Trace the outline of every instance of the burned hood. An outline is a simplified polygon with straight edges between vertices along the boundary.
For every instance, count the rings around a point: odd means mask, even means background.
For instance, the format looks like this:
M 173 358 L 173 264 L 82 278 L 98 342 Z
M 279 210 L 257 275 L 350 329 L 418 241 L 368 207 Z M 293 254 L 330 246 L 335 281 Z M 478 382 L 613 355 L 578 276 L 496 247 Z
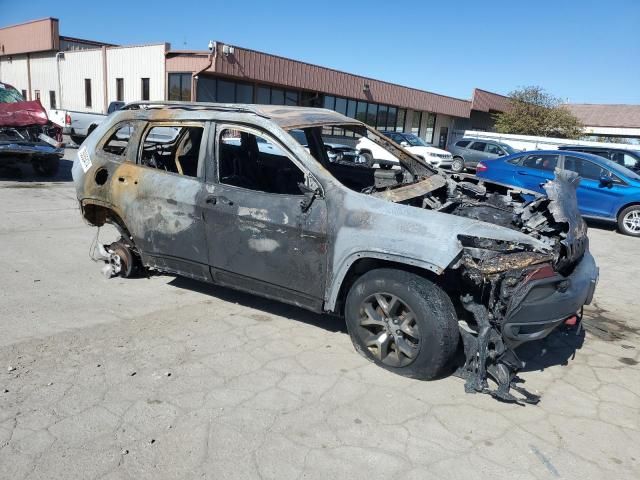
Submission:
M 33 101 L 26 101 L 7 103 L 0 103 L 0 127 L 22 127 L 34 125 L 45 125 L 49 122 L 46 111 L 42 106 L 39 100 Z

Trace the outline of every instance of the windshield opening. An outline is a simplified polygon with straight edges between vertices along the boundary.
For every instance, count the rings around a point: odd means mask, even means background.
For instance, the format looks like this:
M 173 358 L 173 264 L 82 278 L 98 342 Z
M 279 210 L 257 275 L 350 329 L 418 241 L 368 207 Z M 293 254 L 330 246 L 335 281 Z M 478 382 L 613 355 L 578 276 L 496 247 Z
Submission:
M 287 132 L 332 174 L 339 182 L 355 191 L 370 193 L 380 188 L 386 188 L 403 183 L 409 183 L 433 175 L 436 171 L 406 150 L 395 147 L 387 137 L 382 133 L 362 125 L 344 124 L 332 124 L 300 129 L 291 129 Z
M 0 103 L 11 103 L 22 102 L 26 100 L 22 96 L 18 90 L 11 86 L 6 84 L 0 83 Z

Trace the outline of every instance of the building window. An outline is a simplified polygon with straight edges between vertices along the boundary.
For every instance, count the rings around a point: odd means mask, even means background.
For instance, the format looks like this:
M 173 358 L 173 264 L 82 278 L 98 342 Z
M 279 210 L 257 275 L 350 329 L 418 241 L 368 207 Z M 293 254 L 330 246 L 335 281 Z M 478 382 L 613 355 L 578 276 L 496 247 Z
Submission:
M 124 99 L 124 91 L 123 78 L 116 78 L 116 100 L 119 101 L 123 101 Z
M 256 103 L 261 104 L 269 104 L 270 102 L 270 89 L 269 87 L 259 86 L 257 89 Z
M 55 91 L 49 91 L 50 108 L 52 109 L 56 109 L 56 96 Z
M 398 132 L 404 132 L 405 130 L 406 109 L 399 109 L 397 113 L 396 121 L 395 126 L 395 130 Z
M 284 90 L 276 89 L 272 88 L 271 91 L 271 101 L 270 103 L 274 105 L 284 105 L 284 98 L 285 100 L 284 94 Z
M 236 97 L 235 102 L 240 103 L 253 103 L 253 90 L 254 90 L 252 85 L 239 83 L 236 86 Z
M 150 79 L 148 78 L 141 78 L 141 94 L 142 98 L 140 98 L 144 101 L 150 100 Z
M 84 79 L 85 95 L 85 106 L 88 107 L 92 107 L 92 100 L 91 83 L 91 79 Z
M 27 98 L 27 91 L 24 89 L 21 91 L 23 99 L 26 100 Z
M 40 100 L 40 91 L 38 90 L 36 90 L 34 91 L 35 97 L 36 100 Z
M 414 111 L 413 114 L 411 129 L 411 133 L 416 134 L 414 135 L 420 136 L 420 129 L 422 118 L 422 113 L 424 112 L 418 111 Z
M 436 115 L 432 113 L 429 113 L 428 115 L 424 138 L 426 142 L 431 143 L 433 143 L 434 131 L 435 129 Z
M 168 78 L 169 87 L 168 94 L 168 99 L 176 101 L 191 101 L 191 83 L 192 75 L 189 73 L 169 73 Z

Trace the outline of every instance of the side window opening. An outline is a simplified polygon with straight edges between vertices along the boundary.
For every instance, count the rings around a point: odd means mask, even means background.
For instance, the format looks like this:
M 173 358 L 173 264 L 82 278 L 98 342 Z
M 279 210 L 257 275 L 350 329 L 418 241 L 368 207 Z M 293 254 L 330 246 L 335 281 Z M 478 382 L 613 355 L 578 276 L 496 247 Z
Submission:
M 269 193 L 291 195 L 301 195 L 299 184 L 304 182 L 304 174 L 290 159 L 282 149 L 267 137 L 240 130 L 230 129 L 225 129 L 220 132 L 218 146 L 218 178 L 221 183 L 247 189 Z
M 463 141 L 458 141 L 456 144 L 456 146 L 461 147 L 467 147 L 469 145 L 470 141 L 466 140 L 461 140 Z
M 544 154 L 540 155 L 530 155 L 525 158 L 523 162 L 522 166 L 535 169 L 541 170 L 552 171 L 556 168 L 558 161 L 558 155 L 548 154 Z
M 575 157 L 569 156 L 565 156 L 565 169 L 577 172 L 583 179 L 598 180 L 603 176 L 611 176 L 610 172 L 602 167 L 590 161 Z
M 131 123 L 124 123 L 115 130 L 104 144 L 102 148 L 104 152 L 117 156 L 124 157 L 131 138 L 132 138 L 134 130 L 134 125 Z
M 468 148 L 479 151 L 484 151 L 486 146 L 486 143 L 484 142 L 475 142 Z
M 145 166 L 155 168 L 169 172 L 192 177 L 198 177 L 198 162 L 204 128 L 200 126 L 171 126 L 163 125 L 150 127 L 144 136 L 140 158 L 140 163 Z

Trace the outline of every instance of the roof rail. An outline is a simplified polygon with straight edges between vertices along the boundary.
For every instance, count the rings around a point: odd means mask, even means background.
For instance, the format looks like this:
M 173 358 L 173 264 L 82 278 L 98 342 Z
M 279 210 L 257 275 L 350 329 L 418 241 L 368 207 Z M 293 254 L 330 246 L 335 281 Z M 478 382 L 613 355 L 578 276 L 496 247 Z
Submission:
M 128 103 L 119 110 L 153 109 L 164 108 L 190 110 L 208 110 L 232 112 L 251 113 L 261 116 L 265 116 L 253 109 L 233 104 L 222 104 L 216 103 L 194 102 L 170 101 L 137 101 L 135 102 Z

